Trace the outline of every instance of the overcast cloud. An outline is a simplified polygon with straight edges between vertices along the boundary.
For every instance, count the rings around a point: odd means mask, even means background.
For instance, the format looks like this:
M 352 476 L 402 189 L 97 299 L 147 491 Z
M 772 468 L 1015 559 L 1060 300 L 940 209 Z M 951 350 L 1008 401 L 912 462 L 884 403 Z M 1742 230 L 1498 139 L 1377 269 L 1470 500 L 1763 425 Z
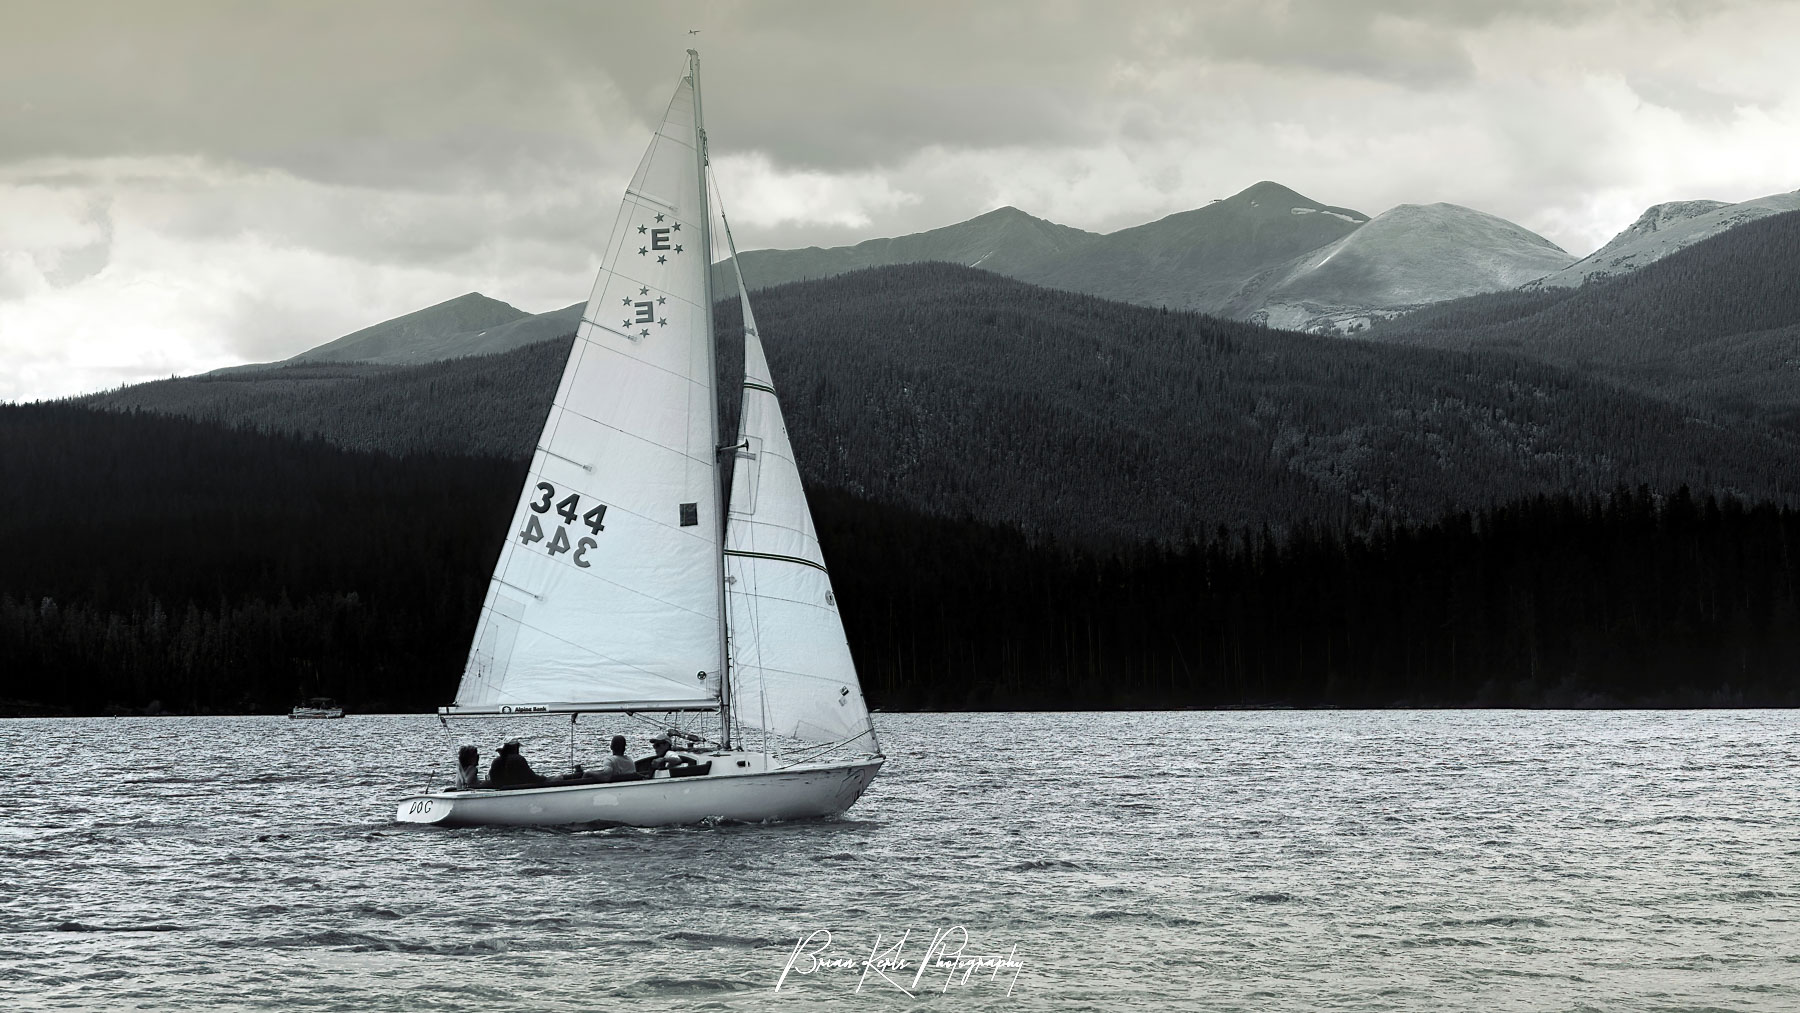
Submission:
M 97 3 L 0 0 L 0 400 L 54 397 L 240 362 L 281 358 L 359 327 L 474 290 L 538 312 L 583 299 L 595 270 L 594 238 L 606 225 L 693 44 L 702 51 L 711 147 L 740 248 L 829 246 L 941 227 L 1005 205 L 1100 233 L 1194 208 L 1266 178 L 1371 216 L 1399 203 L 1453 202 L 1509 218 L 1583 255 L 1657 202 L 1701 198 L 1736 201 L 1800 188 L 1800 2 L 1313 0 L 1234 2 L 638 2 Z

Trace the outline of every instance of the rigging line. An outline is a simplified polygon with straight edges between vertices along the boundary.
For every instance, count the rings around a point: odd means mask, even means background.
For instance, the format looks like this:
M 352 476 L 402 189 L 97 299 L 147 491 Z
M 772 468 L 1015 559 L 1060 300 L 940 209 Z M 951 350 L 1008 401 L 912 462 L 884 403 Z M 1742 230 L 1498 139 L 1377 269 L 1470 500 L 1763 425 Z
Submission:
M 763 644 L 765 639 L 762 635 L 761 605 L 766 596 L 761 594 L 755 574 L 750 573 L 750 586 L 746 594 L 752 628 L 758 632 L 755 645 L 755 669 L 757 677 L 758 711 L 760 720 L 759 727 L 763 734 L 761 738 L 762 752 L 768 753 L 768 694 L 765 674 L 769 668 L 763 663 Z
M 709 619 L 714 618 L 704 612 L 664 599 L 640 589 L 605 577 L 600 574 L 589 572 L 591 578 L 605 583 L 609 586 L 638 597 L 689 614 Z M 509 542 L 509 548 L 517 548 L 517 543 Z M 543 596 L 533 595 L 541 602 L 546 600 Z M 507 583 L 496 574 L 495 579 Z M 509 583 L 508 586 L 518 587 Z
M 559 391 L 566 379 L 572 386 L 574 378 L 580 373 L 589 347 L 597 347 L 593 342 L 579 340 L 579 328 L 576 341 L 558 384 Z M 554 443 L 556 437 L 560 432 L 562 417 L 555 402 L 553 393 L 553 403 L 538 441 L 534 446 L 546 443 Z M 520 502 L 524 504 L 530 493 L 528 489 L 521 491 Z M 508 535 L 508 544 L 512 544 Z
M 667 445 L 615 426 L 563 405 L 554 405 L 556 409 L 567 414 L 586 420 L 598 426 L 685 459 L 691 462 L 704 465 L 705 461 L 701 458 L 689 453 L 685 450 Z
M 756 519 L 756 513 L 754 509 L 747 512 L 737 513 L 736 516 L 746 519 L 748 523 L 776 530 L 785 531 L 799 536 L 811 544 L 816 546 L 818 541 L 815 535 L 801 528 L 771 520 Z
M 836 614 L 834 610 L 814 602 L 796 599 L 774 594 L 756 594 L 755 597 L 771 601 L 778 601 L 799 606 L 807 607 Z M 749 596 L 748 592 L 733 592 L 740 595 Z
M 814 748 L 803 749 L 798 751 L 801 755 L 787 763 L 783 766 L 793 766 L 803 763 L 812 758 L 846 745 L 865 735 L 872 735 L 872 728 L 870 728 L 844 739 L 839 740 Z
M 759 456 L 781 461 L 794 465 L 797 472 L 798 468 L 796 457 L 785 455 L 768 446 L 773 441 L 765 439 L 764 444 L 765 449 L 758 452 Z
M 747 286 L 744 280 L 733 234 L 724 210 L 724 201 L 716 177 L 710 174 L 704 174 L 703 182 L 717 198 L 714 208 L 725 233 L 733 270 L 745 315 L 744 328 L 747 334 L 760 342 L 760 335 L 753 323 Z M 758 635 L 755 650 L 757 665 L 757 686 L 761 724 L 761 743 L 764 754 L 768 753 L 769 738 L 768 703 L 769 697 L 765 673 L 769 670 L 762 663 L 763 637 Z M 761 613 L 761 603 L 767 596 L 761 594 L 754 572 L 751 572 L 752 585 L 749 589 L 752 622 L 760 633 Z M 776 409 L 779 416 L 779 398 L 772 385 L 772 376 L 769 385 L 763 386 L 754 382 L 746 375 L 744 381 L 745 388 L 764 390 L 776 399 Z M 741 401 L 739 436 L 742 440 L 746 436 L 742 428 L 742 417 L 748 406 Z M 816 536 L 788 528 L 793 531 L 816 545 Z M 798 472 L 797 464 L 789 460 L 789 464 L 794 464 L 796 476 Z M 776 454 L 776 460 L 784 459 L 782 455 Z M 771 527 L 786 528 L 782 524 Z M 739 716 L 734 708 L 734 716 Z
M 702 618 L 709 619 L 713 618 L 706 613 L 663 599 L 640 590 L 596 575 L 595 579 L 601 580 L 613 587 L 655 603 Z M 521 620 L 517 620 L 520 625 L 584 651 L 594 656 L 629 668 L 633 668 L 669 681 L 673 681 L 672 677 L 662 676 L 593 650 L 583 645 L 530 625 Z M 506 583 L 497 573 L 493 579 Z M 516 543 L 509 542 L 509 548 Z
M 705 386 L 701 380 L 633 354 L 620 347 L 595 341 L 591 338 L 581 338 L 587 343 L 599 349 L 611 352 L 647 368 L 661 372 L 695 386 Z M 583 316 L 582 322 L 607 330 L 611 329 Z M 638 339 L 630 339 L 635 343 Z
M 832 677 L 768 666 L 759 666 L 764 671 L 806 680 L 825 683 L 834 686 L 847 687 L 851 684 Z

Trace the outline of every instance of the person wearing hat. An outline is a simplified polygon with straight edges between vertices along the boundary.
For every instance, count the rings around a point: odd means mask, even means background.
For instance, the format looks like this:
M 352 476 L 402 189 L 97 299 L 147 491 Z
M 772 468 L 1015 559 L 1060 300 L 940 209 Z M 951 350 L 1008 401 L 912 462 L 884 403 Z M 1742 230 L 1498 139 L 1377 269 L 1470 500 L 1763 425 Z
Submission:
M 489 775 L 490 786 L 496 788 L 518 787 L 542 784 L 548 780 L 533 770 L 520 752 L 520 742 L 516 739 L 506 741 L 490 766 Z
M 652 771 L 696 764 L 698 762 L 692 757 L 670 752 L 673 733 L 672 730 L 652 737 L 650 741 L 655 752 L 654 756 L 643 758 L 637 762 L 638 769 Z

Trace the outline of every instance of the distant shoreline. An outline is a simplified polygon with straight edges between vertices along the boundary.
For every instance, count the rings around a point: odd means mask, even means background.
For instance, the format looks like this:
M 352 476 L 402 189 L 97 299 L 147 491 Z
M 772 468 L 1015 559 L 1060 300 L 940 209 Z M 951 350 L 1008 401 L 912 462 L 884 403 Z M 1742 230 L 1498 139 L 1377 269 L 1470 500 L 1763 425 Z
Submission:
M 1445 706 L 1405 703 L 1379 707 L 1313 706 L 1280 704 L 1158 707 L 1074 707 L 1063 709 L 1028 708 L 1018 709 L 935 709 L 875 711 L 877 715 L 966 714 L 1073 714 L 1225 712 L 1350 712 L 1373 713 L 1413 711 L 1613 712 L 1777 710 L 1797 710 L 1796 705 L 1739 703 L 1719 704 L 1674 703 L 1670 704 L 1624 704 L 1609 702 L 1590 705 L 1495 706 Z M 154 713 L 122 711 L 114 713 L 78 713 L 10 701 L 0 706 L 0 720 L 66 719 L 89 720 L 112 718 L 286 718 L 286 712 L 199 712 L 161 711 Z M 361 717 L 435 717 L 435 711 L 374 711 L 345 714 L 345 719 Z M 510 715 L 514 718 L 530 718 L 534 715 Z

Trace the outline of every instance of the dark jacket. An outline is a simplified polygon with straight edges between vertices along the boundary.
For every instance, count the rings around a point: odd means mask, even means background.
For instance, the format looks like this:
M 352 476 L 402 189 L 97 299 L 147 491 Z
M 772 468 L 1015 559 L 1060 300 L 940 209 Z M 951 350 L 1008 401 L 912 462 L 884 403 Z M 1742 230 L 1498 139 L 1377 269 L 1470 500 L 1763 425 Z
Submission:
M 516 751 L 501 754 L 495 757 L 489 769 L 489 780 L 491 788 L 499 788 L 541 784 L 547 779 L 535 773 L 522 755 Z

